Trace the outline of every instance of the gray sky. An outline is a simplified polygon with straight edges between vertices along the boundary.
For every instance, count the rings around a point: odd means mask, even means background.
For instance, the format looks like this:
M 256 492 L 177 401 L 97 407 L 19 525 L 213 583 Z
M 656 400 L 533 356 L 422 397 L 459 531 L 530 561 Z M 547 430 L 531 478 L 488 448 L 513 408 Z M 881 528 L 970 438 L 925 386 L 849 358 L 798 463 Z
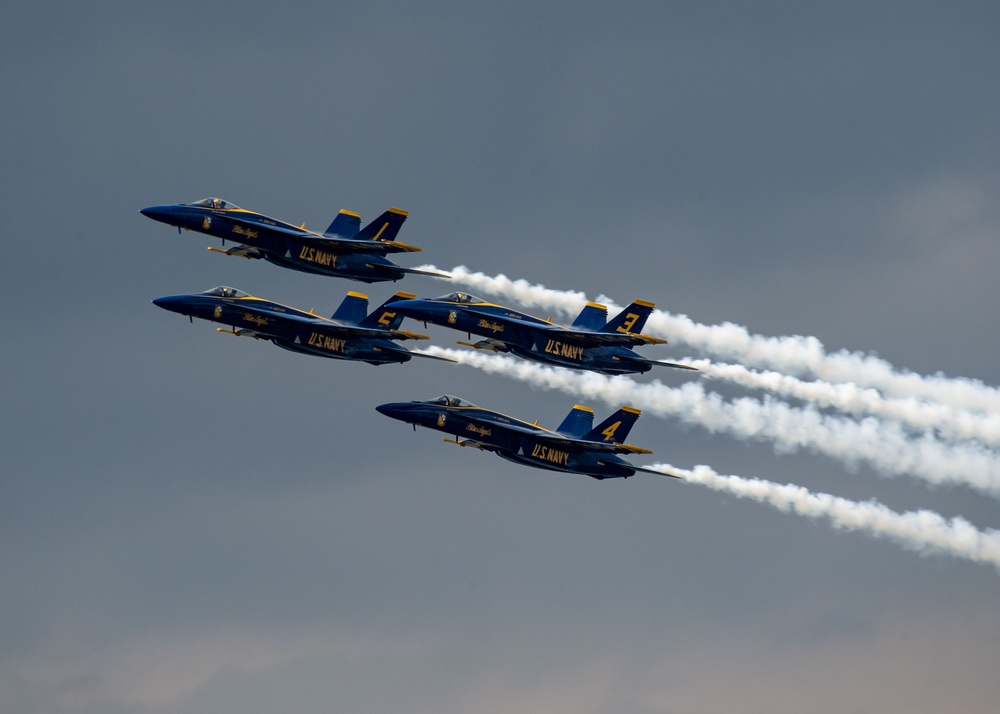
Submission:
M 402 264 L 460 265 L 626 302 L 637 297 L 708 324 L 730 320 L 766 335 L 814 334 L 831 349 L 871 350 L 901 368 L 999 381 L 995 269 L 1000 265 L 999 12 L 992 3 L 547 3 L 282 3 L 279 7 L 177 2 L 162 6 L 63 3 L 10 7 L 0 25 L 0 188 L 7 221 L 0 290 L 6 309 L 0 354 L 0 711 L 29 713 L 318 712 L 622 712 L 678 714 L 994 711 L 1000 698 L 1000 580 L 994 568 L 944 556 L 920 557 L 893 544 L 652 475 L 605 483 L 523 468 L 383 418 L 375 404 L 451 394 L 554 428 L 577 398 L 431 360 L 379 368 L 314 359 L 222 335 L 150 305 L 151 298 L 226 284 L 298 307 L 331 313 L 348 290 L 363 290 L 376 305 L 397 289 L 437 296 L 450 287 L 427 277 L 369 287 L 209 254 L 209 237 L 174 232 L 139 215 L 139 207 L 217 196 L 282 219 L 323 229 L 341 207 L 371 219 L 391 204 L 411 212 L 400 238 L 425 249 Z M 904 511 L 923 507 L 1000 529 L 998 502 L 966 488 L 934 488 L 807 453 L 790 454 L 645 414 L 629 438 L 672 464 L 787 482 Z M 695 355 L 672 345 L 641 350 L 660 359 Z M 664 370 L 655 376 L 676 386 L 697 377 Z M 451 345 L 456 333 L 430 327 L 435 344 Z

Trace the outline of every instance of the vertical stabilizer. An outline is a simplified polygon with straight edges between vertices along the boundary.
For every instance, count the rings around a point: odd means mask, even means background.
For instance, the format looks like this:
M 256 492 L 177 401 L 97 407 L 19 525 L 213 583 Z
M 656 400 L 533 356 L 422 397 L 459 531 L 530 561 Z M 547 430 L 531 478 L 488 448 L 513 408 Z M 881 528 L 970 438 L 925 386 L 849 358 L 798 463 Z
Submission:
M 342 209 L 327 229 L 324 234 L 331 237 L 352 238 L 360 231 L 361 219 L 360 215 L 356 213 Z
M 641 300 L 636 300 L 623 310 L 599 330 L 603 332 L 641 333 L 647 319 L 655 307 L 653 303 Z
M 598 425 L 582 438 L 592 441 L 624 443 L 630 431 L 640 416 L 640 410 L 628 406 L 624 406 Z
M 369 303 L 369 299 L 366 295 L 352 291 L 347 294 L 341 304 L 333 315 L 331 319 L 351 324 L 356 325 L 364 319 L 367 314 Z
M 395 208 L 390 208 L 373 221 L 362 229 L 354 238 L 361 240 L 395 241 L 401 226 L 408 216 L 408 212 Z
M 589 301 L 572 324 L 573 327 L 596 331 L 601 330 L 608 320 L 608 314 L 606 306 Z
M 581 438 L 593 429 L 594 414 L 593 410 L 587 407 L 580 405 L 575 405 L 558 428 L 557 431 L 563 434 L 577 438 Z
M 404 315 L 392 309 L 392 303 L 404 300 L 411 300 L 416 297 L 414 294 L 401 291 L 390 297 L 387 301 L 358 323 L 360 327 L 375 328 L 379 328 L 391 330 L 398 330 L 402 322 Z

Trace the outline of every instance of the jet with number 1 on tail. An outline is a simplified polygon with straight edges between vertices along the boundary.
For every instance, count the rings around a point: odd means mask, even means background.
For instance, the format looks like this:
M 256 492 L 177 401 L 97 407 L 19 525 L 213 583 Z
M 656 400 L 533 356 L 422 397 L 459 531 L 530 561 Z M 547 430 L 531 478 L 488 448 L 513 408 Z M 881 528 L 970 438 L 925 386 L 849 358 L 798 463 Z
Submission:
M 375 365 L 407 362 L 413 357 L 433 357 L 407 350 L 395 341 L 427 339 L 427 336 L 399 330 L 403 317 L 391 307 L 394 302 L 412 297 L 409 293 L 399 292 L 370 314 L 367 313 L 368 297 L 351 291 L 330 319 L 257 297 L 231 287 L 221 286 L 201 293 L 166 296 L 152 300 L 158 307 L 188 316 L 229 325 L 231 329 L 217 328 L 219 332 L 267 340 L 290 351 L 336 359 L 362 361 Z
M 551 430 L 486 409 L 477 406 L 457 397 L 446 395 L 433 400 L 381 404 L 376 409 L 382 414 L 407 423 L 449 433 L 455 437 L 444 442 L 491 452 L 509 461 L 542 469 L 586 475 L 598 480 L 613 478 L 627 478 L 639 471 L 680 478 L 673 474 L 637 466 L 624 460 L 619 454 L 652 454 L 650 450 L 623 443 L 640 414 L 640 410 L 624 406 L 595 427 L 593 410 L 580 405 L 575 405 L 557 430 Z
M 446 274 L 401 267 L 384 256 L 389 253 L 421 251 L 418 247 L 399 242 L 395 238 L 409 213 L 397 208 L 390 208 L 362 229 L 360 215 L 343 209 L 322 234 L 257 213 L 239 207 L 228 201 L 213 197 L 186 204 L 152 206 L 139 210 L 147 217 L 181 229 L 197 231 L 220 238 L 224 247 L 228 239 L 238 244 L 230 249 L 208 248 L 225 255 L 264 260 L 280 266 L 308 273 L 339 277 L 368 283 L 399 280 L 409 273 L 449 278 Z
M 475 343 L 459 341 L 461 345 L 506 353 L 547 364 L 614 375 L 647 372 L 654 366 L 696 369 L 686 365 L 649 359 L 638 354 L 631 348 L 638 345 L 667 343 L 664 339 L 640 333 L 654 307 L 653 303 L 636 300 L 610 321 L 605 305 L 591 302 L 587 304 L 570 327 L 559 325 L 465 293 L 455 292 L 441 297 L 400 301 L 394 306 L 399 312 L 419 322 L 431 323 L 464 332 L 483 336 L 487 339 Z

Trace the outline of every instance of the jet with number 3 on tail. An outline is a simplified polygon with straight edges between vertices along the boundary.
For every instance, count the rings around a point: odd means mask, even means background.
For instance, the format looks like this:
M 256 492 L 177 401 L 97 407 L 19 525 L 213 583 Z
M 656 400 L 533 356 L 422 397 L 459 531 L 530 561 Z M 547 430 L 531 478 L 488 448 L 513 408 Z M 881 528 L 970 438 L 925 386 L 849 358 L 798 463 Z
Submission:
M 673 474 L 636 466 L 624 460 L 619 454 L 651 454 L 651 451 L 623 442 L 640 415 L 640 410 L 624 406 L 595 427 L 593 410 L 579 405 L 574 406 L 557 430 L 551 430 L 486 409 L 477 406 L 457 397 L 447 395 L 432 400 L 382 404 L 375 408 L 382 414 L 407 423 L 449 433 L 455 437 L 444 442 L 491 452 L 509 461 L 542 469 L 586 475 L 599 480 L 611 478 L 627 478 L 639 471 L 680 478 Z
M 370 314 L 367 313 L 368 297 L 351 291 L 330 319 L 250 295 L 234 288 L 222 286 L 201 293 L 166 296 L 152 300 L 158 307 L 188 316 L 229 325 L 231 329 L 217 328 L 219 332 L 267 340 L 290 351 L 342 360 L 362 361 L 375 365 L 407 362 L 413 357 L 433 357 L 409 351 L 395 341 L 427 339 L 427 336 L 399 330 L 403 317 L 391 307 L 394 302 L 412 297 L 410 293 L 399 292 Z
M 187 204 L 152 206 L 139 210 L 145 216 L 181 229 L 197 231 L 220 238 L 224 247 L 227 239 L 238 244 L 228 249 L 208 248 L 213 251 L 249 259 L 264 259 L 274 264 L 303 272 L 345 278 L 368 283 L 399 280 L 409 273 L 448 277 L 444 274 L 399 266 L 384 256 L 389 253 L 421 251 L 418 247 L 396 241 L 396 236 L 409 213 L 397 208 L 390 208 L 362 229 L 360 215 L 343 209 L 326 230 L 319 233 L 254 212 L 239 207 L 227 201 L 213 197 Z
M 614 375 L 647 372 L 654 366 L 665 366 L 686 369 L 696 369 L 686 365 L 647 359 L 631 349 L 638 345 L 667 343 L 664 339 L 640 333 L 654 307 L 650 302 L 636 300 L 610 321 L 606 307 L 597 303 L 588 303 L 570 327 L 564 326 L 486 301 L 466 293 L 456 292 L 436 298 L 404 300 L 394 305 L 394 309 L 418 322 L 431 323 L 487 338 L 475 343 L 459 341 L 461 345 L 506 353 L 547 364 Z

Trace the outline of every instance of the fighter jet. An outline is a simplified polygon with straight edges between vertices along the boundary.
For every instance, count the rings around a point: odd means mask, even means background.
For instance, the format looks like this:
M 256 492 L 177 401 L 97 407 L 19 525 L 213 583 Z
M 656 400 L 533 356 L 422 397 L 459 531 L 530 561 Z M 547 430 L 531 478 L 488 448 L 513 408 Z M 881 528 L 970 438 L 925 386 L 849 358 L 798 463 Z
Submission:
M 291 351 L 336 359 L 362 361 L 375 365 L 406 362 L 414 356 L 432 357 L 412 352 L 398 345 L 394 341 L 427 339 L 427 336 L 399 330 L 403 316 L 391 308 L 394 302 L 414 297 L 410 293 L 398 292 L 371 314 L 367 314 L 368 297 L 359 293 L 349 292 L 331 319 L 256 297 L 231 287 L 221 286 L 201 293 L 166 296 L 151 301 L 161 308 L 189 316 L 229 325 L 231 329 L 217 328 L 222 333 L 268 340 L 278 346 Z
M 197 231 L 220 238 L 224 247 L 227 239 L 239 243 L 230 249 L 208 248 L 214 252 L 251 259 L 263 259 L 280 266 L 308 273 L 340 277 L 368 283 L 399 280 L 409 273 L 448 277 L 444 274 L 402 267 L 384 257 L 388 253 L 421 251 L 418 247 L 395 241 L 396 235 L 409 213 L 397 208 L 390 208 L 362 229 L 360 215 L 343 209 L 323 234 L 306 229 L 304 224 L 297 226 L 242 208 L 224 200 L 212 197 L 188 204 L 152 206 L 139 210 L 142 215 L 178 228 Z
M 636 300 L 609 322 L 606 306 L 589 302 L 570 327 L 562 326 L 458 291 L 441 297 L 407 300 L 394 304 L 394 309 L 415 320 L 451 328 L 488 338 L 475 343 L 458 341 L 462 345 L 499 352 L 508 352 L 527 359 L 568 368 L 588 370 L 611 375 L 648 372 L 655 365 L 689 369 L 696 369 L 685 365 L 648 359 L 630 349 L 634 345 L 667 343 L 662 339 L 640 333 L 654 306 L 651 302 Z
M 680 478 L 676 475 L 632 465 L 617 454 L 651 454 L 650 450 L 623 443 L 640 414 L 639 410 L 625 406 L 594 428 L 594 411 L 581 405 L 575 405 L 557 430 L 553 431 L 500 413 L 479 407 L 457 397 L 446 395 L 433 400 L 381 404 L 376 409 L 382 414 L 407 423 L 449 433 L 456 438 L 443 440 L 458 445 L 492 452 L 509 461 L 542 469 L 587 475 L 595 479 L 626 478 L 639 471 Z

